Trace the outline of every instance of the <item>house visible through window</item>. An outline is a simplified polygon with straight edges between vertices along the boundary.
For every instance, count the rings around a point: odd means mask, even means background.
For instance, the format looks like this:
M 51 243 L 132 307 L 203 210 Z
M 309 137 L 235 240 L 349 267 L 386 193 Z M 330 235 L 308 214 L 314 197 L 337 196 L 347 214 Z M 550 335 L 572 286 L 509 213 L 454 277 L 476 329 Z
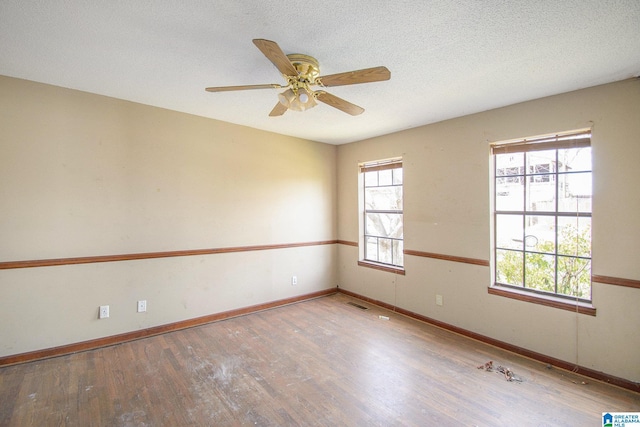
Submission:
M 519 141 L 512 143 L 499 143 L 492 146 L 495 170 L 494 194 L 495 268 L 495 285 L 587 301 L 591 301 L 591 246 L 592 178 L 590 132 L 579 132 L 551 137 Z
M 403 172 L 401 158 L 391 160 L 360 164 L 361 182 L 361 192 L 364 208 L 362 214 L 363 234 L 361 244 L 362 260 L 371 262 L 401 268 L 403 264 Z

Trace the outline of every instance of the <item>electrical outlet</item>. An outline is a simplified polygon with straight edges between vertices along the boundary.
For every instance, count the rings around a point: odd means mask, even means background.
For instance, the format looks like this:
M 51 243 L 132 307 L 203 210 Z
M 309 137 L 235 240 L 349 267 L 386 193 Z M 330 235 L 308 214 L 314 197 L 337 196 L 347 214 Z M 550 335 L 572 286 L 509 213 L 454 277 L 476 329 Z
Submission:
M 109 318 L 109 306 L 107 305 L 103 306 L 100 306 L 99 309 L 99 319 Z
M 443 296 L 438 294 L 436 296 L 436 305 L 439 306 L 443 306 Z
M 297 276 L 292 276 L 291 281 L 291 285 L 293 286 L 297 285 L 298 281 Z
M 139 300 L 137 303 L 137 312 L 146 312 L 147 308 L 147 304 L 146 300 Z

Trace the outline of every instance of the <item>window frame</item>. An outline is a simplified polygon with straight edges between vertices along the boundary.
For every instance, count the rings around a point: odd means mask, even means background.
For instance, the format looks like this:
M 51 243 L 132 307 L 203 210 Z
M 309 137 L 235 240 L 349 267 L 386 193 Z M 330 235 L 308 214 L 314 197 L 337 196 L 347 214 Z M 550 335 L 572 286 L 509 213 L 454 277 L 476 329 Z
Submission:
M 593 204 L 588 212 L 582 212 L 578 209 L 571 211 L 559 209 L 559 193 L 561 186 L 561 177 L 579 173 L 589 173 L 591 183 L 590 196 L 593 201 L 593 165 L 587 170 L 573 171 L 559 170 L 558 155 L 560 150 L 574 148 L 591 147 L 591 129 L 582 129 L 574 131 L 532 138 L 507 141 L 491 144 L 491 170 L 492 239 L 492 283 L 489 289 L 489 293 L 566 309 L 576 310 L 583 313 L 595 315 L 595 308 L 591 305 L 593 288 L 591 277 L 592 263 L 592 237 L 589 237 L 589 256 L 563 254 L 558 250 L 560 231 L 558 220 L 564 218 L 589 218 L 591 224 Z M 553 217 L 554 227 L 554 249 L 552 253 L 542 253 L 553 257 L 554 265 L 554 292 L 547 291 L 526 286 L 526 253 L 539 254 L 537 250 L 528 250 L 526 243 L 526 217 Z M 558 293 L 558 260 L 562 257 L 589 260 L 589 298 Z M 521 249 L 498 248 L 498 215 L 523 216 L 523 240 Z M 498 250 L 517 252 L 522 253 L 522 284 L 518 285 L 498 282 Z M 523 199 L 521 209 L 509 210 L 499 210 L 497 204 L 499 195 L 498 178 L 512 179 L 515 177 L 521 178 Z M 529 184 L 547 182 L 555 181 L 555 197 L 553 210 L 536 211 L 528 209 Z M 522 154 L 522 170 L 515 175 L 499 174 L 497 154 Z M 556 166 L 546 165 L 549 171 L 535 170 L 535 165 L 527 165 L 527 153 L 544 150 L 549 151 L 554 150 Z M 529 166 L 533 167 L 533 171 L 528 171 Z
M 391 158 L 383 160 L 364 162 L 358 165 L 359 222 L 360 226 L 359 239 L 359 256 L 358 265 L 398 274 L 404 275 L 404 230 L 401 238 L 393 237 L 386 237 L 368 233 L 367 226 L 367 214 L 387 214 L 400 215 L 400 220 L 404 229 L 404 172 L 402 158 Z M 401 209 L 367 209 L 366 198 L 367 188 L 390 187 L 398 187 L 402 187 L 402 205 Z M 388 263 L 367 257 L 367 238 L 373 238 L 378 239 L 382 238 L 391 240 L 393 242 L 400 242 L 401 263 Z M 365 174 L 369 172 L 377 172 L 394 169 L 401 169 L 403 176 L 401 184 L 397 184 L 370 186 L 366 186 Z M 375 246 L 379 248 L 379 242 Z

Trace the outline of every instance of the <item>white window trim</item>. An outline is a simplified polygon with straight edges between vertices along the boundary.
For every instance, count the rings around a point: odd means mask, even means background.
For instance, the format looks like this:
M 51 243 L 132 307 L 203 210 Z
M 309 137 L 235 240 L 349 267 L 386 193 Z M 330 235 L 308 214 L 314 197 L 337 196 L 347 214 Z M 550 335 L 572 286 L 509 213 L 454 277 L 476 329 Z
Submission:
M 495 154 L 524 153 L 541 150 L 583 147 L 591 146 L 591 129 L 580 129 L 574 131 L 506 141 L 495 142 L 490 145 L 491 151 L 491 185 L 490 183 L 492 212 L 491 219 L 491 285 L 488 292 L 496 295 L 507 296 L 519 300 L 533 302 L 558 308 L 573 310 L 587 314 L 595 315 L 595 309 L 592 304 L 592 300 L 554 293 L 549 293 L 522 287 L 501 284 L 496 282 L 496 244 L 496 217 L 497 213 L 495 206 L 496 190 L 495 185 L 496 175 Z M 591 282 L 591 292 L 593 286 Z
M 364 185 L 364 172 L 377 171 L 399 168 L 403 167 L 401 156 L 382 160 L 374 161 L 362 162 L 358 164 L 358 195 L 359 235 L 358 248 L 359 250 L 358 265 L 398 274 L 405 275 L 404 265 L 388 264 L 365 259 L 365 246 L 366 242 L 365 237 L 365 216 Z M 401 212 L 404 217 L 404 207 Z M 402 185 L 404 186 L 404 179 Z

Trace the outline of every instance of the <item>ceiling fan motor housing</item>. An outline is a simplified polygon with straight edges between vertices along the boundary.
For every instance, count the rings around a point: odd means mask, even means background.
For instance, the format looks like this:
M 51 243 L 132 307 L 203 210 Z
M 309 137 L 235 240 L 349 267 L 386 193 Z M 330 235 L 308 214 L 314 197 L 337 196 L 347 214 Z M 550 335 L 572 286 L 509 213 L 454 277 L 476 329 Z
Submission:
M 319 62 L 314 58 L 310 56 L 302 54 L 289 54 L 287 56 L 295 68 L 298 72 L 298 76 L 290 76 L 295 77 L 298 81 L 302 80 L 310 84 L 314 84 L 316 78 L 320 75 Z

